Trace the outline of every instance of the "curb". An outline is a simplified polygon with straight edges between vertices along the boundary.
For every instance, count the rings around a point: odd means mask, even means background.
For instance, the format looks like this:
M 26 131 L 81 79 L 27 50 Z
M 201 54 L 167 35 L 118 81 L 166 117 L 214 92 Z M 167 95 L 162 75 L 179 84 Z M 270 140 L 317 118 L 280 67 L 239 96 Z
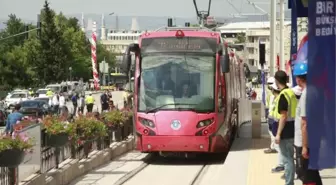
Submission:
M 108 163 L 115 158 L 134 149 L 134 140 L 135 142 L 133 135 L 124 141 L 112 143 L 109 148 L 99 151 L 95 150 L 90 153 L 88 158 L 79 160 L 80 159 L 68 159 L 64 161 L 60 164 L 58 169 L 53 169 L 45 173 L 41 174 L 33 174 L 23 181 L 20 182 L 19 185 L 67 185 L 77 178 L 98 167 L 104 164 Z

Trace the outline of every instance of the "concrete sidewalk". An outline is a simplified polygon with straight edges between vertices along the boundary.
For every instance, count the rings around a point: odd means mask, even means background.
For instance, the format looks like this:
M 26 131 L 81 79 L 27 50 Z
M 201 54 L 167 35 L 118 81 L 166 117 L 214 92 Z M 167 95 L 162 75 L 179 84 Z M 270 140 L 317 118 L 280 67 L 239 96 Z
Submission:
M 210 166 L 208 170 L 213 173 L 207 173 L 203 178 L 201 184 L 217 185 L 224 184 L 219 182 L 225 182 L 225 184 L 240 185 L 284 185 L 284 180 L 280 179 L 283 173 L 271 173 L 271 169 L 277 165 L 278 158 L 278 154 L 265 154 L 264 150 L 269 147 L 270 143 L 267 132 L 267 124 L 262 124 L 262 138 L 258 139 L 251 139 L 251 124 L 245 124 L 240 131 L 240 138 L 236 138 L 230 151 L 224 163 L 225 164 Z M 321 174 L 324 185 L 336 185 L 336 169 L 328 169 L 321 171 Z M 301 181 L 295 179 L 295 185 L 302 185 Z

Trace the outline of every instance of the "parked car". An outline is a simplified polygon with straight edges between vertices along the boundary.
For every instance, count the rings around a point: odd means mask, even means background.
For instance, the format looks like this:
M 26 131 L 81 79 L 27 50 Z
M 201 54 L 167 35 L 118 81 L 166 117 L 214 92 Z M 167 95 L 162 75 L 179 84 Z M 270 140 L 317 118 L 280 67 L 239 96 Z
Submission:
M 8 108 L 14 107 L 14 105 L 20 103 L 21 101 L 25 101 L 31 98 L 30 97 L 30 96 L 28 91 L 19 91 L 21 92 L 16 92 L 12 94 L 8 97 L 5 100 L 5 106 Z
M 45 103 L 49 105 L 49 101 L 50 101 L 49 97 L 40 97 L 33 99 L 39 101 L 44 101 Z
M 24 115 L 27 116 L 40 116 L 38 117 L 49 114 L 51 110 L 50 106 L 45 101 L 41 100 L 26 100 L 28 101 L 24 101 L 20 102 L 21 108 L 19 111 Z
M 29 93 L 28 90 L 20 89 L 14 89 L 14 90 L 8 93 L 5 99 L 9 98 L 12 94 L 21 92 L 25 92 Z
M 7 117 L 7 114 L 5 110 L 5 107 L 2 101 L 0 101 L 0 126 L 5 126 Z
M 37 97 L 47 97 L 46 92 L 47 94 L 48 89 L 39 89 L 36 91 Z

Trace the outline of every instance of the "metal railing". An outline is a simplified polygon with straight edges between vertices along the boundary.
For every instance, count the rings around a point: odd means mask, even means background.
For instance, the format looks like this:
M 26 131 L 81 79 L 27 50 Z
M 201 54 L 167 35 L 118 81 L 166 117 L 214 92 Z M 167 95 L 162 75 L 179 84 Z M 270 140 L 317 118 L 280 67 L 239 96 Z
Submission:
M 41 158 L 40 169 L 33 173 L 45 173 L 52 169 L 57 169 L 59 164 L 68 159 L 83 159 L 88 157 L 89 153 L 95 150 L 102 150 L 110 147 L 111 142 L 120 141 L 127 139 L 129 135 L 133 133 L 133 124 L 127 124 L 128 126 L 124 128 L 114 129 L 108 129 L 108 133 L 106 137 L 102 138 L 97 138 L 93 140 L 79 143 L 73 143 L 69 142 L 64 146 L 59 148 L 59 153 L 56 148 L 47 146 L 47 135 L 44 130 L 41 130 L 40 146 Z M 10 168 L 0 167 L 0 185 L 17 185 L 19 181 L 19 174 L 17 169 L 21 167 L 22 163 L 18 168 Z M 132 121 L 131 119 L 128 121 Z

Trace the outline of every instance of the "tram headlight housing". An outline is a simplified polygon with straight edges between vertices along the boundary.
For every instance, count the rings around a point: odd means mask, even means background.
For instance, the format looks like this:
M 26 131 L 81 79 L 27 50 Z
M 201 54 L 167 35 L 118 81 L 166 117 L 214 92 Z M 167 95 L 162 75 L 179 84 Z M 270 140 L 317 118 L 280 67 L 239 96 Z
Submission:
M 208 126 L 213 123 L 214 120 L 212 119 L 206 119 L 208 120 L 203 120 L 199 122 L 198 123 L 196 127 L 199 128 Z
M 139 118 L 140 123 L 145 126 L 152 128 L 155 128 L 155 125 L 153 121 L 148 119 L 143 118 Z

